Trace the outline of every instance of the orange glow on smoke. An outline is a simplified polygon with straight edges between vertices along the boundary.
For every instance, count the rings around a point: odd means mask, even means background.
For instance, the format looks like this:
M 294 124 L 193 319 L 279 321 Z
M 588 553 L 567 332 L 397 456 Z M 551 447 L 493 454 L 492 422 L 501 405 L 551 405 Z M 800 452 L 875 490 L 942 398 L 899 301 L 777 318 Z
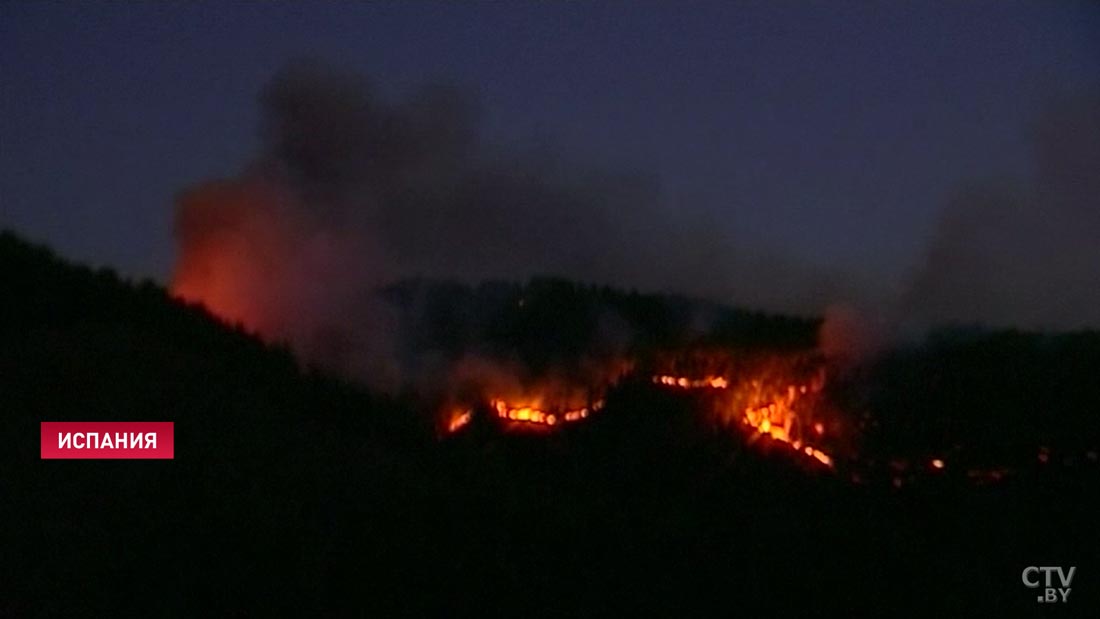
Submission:
M 179 264 L 171 281 L 170 290 L 173 295 L 190 303 L 200 303 L 216 316 L 230 323 L 241 323 L 252 329 L 259 329 L 264 321 L 258 314 L 258 309 L 243 292 L 237 283 L 246 277 L 247 270 L 230 260 L 219 260 L 215 251 L 204 249 L 192 251 L 188 260 Z
M 176 229 L 179 251 L 170 286 L 172 295 L 192 303 L 200 303 L 221 319 L 270 335 L 277 319 L 272 313 L 278 313 L 271 281 L 279 276 L 280 257 L 292 246 L 292 234 L 275 211 L 281 199 L 274 188 L 262 182 L 214 182 L 190 191 L 181 198 L 177 212 Z

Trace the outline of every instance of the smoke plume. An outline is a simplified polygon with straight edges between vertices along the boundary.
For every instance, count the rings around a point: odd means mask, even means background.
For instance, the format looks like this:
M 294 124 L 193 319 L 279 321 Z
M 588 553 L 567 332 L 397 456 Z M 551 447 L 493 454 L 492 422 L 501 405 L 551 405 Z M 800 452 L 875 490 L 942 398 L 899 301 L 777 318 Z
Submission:
M 841 297 L 827 308 L 819 337 L 821 348 L 834 359 L 860 360 L 890 344 L 920 341 L 930 329 L 946 326 L 1048 330 L 1094 329 L 1100 326 L 1100 192 L 1100 92 L 1053 98 L 1029 129 L 1033 148 L 1033 174 L 1026 178 L 1003 178 L 961 183 L 941 211 L 931 236 L 896 298 Z
M 921 325 L 960 323 L 1047 329 L 1074 329 L 1100 326 L 1100 214 L 1100 92 L 1054 101 L 1032 127 L 1035 169 L 1032 182 L 1004 181 L 973 183 L 959 190 L 941 214 L 936 231 L 901 303 L 900 312 L 904 320 Z
M 292 63 L 261 90 L 261 150 L 238 176 L 205 183 L 184 193 L 178 203 L 176 234 L 180 249 L 172 285 L 175 292 L 272 339 L 287 340 L 304 356 L 378 383 L 399 380 L 383 360 L 396 353 L 391 311 L 371 294 L 383 284 L 407 277 L 427 276 L 471 282 L 489 279 L 522 280 L 538 274 L 658 291 L 672 290 L 775 309 L 814 310 L 836 293 L 836 278 L 803 270 L 784 260 L 747 259 L 721 237 L 665 207 L 657 180 L 643 173 L 608 171 L 571 162 L 552 148 L 506 149 L 481 141 L 477 102 L 451 86 L 431 85 L 396 103 L 381 100 L 363 79 L 311 63 Z
M 261 91 L 261 139 L 259 152 L 240 174 L 189 189 L 178 200 L 176 230 L 180 251 L 171 286 L 177 294 L 275 340 L 288 341 L 302 357 L 387 387 L 406 381 L 390 361 L 402 356 L 393 309 L 374 294 L 381 286 L 404 278 L 424 276 L 464 281 L 523 280 L 539 274 L 654 291 L 675 291 L 760 309 L 814 314 L 828 307 L 821 343 L 835 356 L 857 358 L 877 348 L 889 330 L 879 326 L 959 322 L 1050 327 L 1100 326 L 1100 209 L 1097 204 L 1100 163 L 1100 97 L 1077 98 L 1055 106 L 1035 124 L 1036 170 L 1034 183 L 977 184 L 960 191 L 944 211 L 935 234 L 901 298 L 877 311 L 841 309 L 875 295 L 843 274 L 820 268 L 810 270 L 784 257 L 745 253 L 718 229 L 667 208 L 655 177 L 637 172 L 609 171 L 572 162 L 550 147 L 502 148 L 481 139 L 478 102 L 455 87 L 430 84 L 398 103 L 381 99 L 363 79 L 311 63 L 294 63 L 276 75 Z

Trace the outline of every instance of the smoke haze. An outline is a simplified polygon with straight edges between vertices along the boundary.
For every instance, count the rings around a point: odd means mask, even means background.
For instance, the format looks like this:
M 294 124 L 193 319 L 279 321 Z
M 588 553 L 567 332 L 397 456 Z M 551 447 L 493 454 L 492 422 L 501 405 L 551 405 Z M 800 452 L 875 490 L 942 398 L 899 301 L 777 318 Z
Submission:
M 942 211 L 938 225 L 900 306 L 901 318 L 918 324 L 967 323 L 1046 329 L 1073 329 L 1100 326 L 1100 116 L 1100 92 L 1085 96 L 1065 97 L 1052 102 L 1030 130 L 1034 145 L 1034 178 L 971 183 L 961 188 Z
M 398 380 L 381 360 L 394 351 L 393 318 L 371 291 L 403 277 L 426 276 L 472 281 L 554 275 L 581 281 L 654 291 L 671 290 L 753 308 L 805 314 L 827 313 L 822 342 L 841 355 L 863 354 L 882 341 L 883 323 L 912 327 L 957 322 L 1060 328 L 1100 325 L 1100 214 L 1096 171 L 1100 169 L 1098 97 L 1081 97 L 1054 105 L 1034 126 L 1036 168 L 1035 181 L 969 184 L 949 202 L 910 280 L 893 286 L 905 292 L 892 300 L 878 287 L 823 266 L 807 267 L 781 255 L 746 252 L 705 222 L 686 219 L 663 201 L 659 179 L 634 171 L 608 171 L 570 161 L 552 148 L 505 149 L 481 140 L 477 102 L 454 87 L 427 86 L 398 104 L 381 100 L 363 79 L 311 63 L 292 63 L 262 89 L 262 149 L 238 176 L 205 183 L 184 193 L 178 203 L 176 235 L 181 249 L 173 279 L 174 292 L 273 338 L 288 340 L 305 356 L 387 384 Z

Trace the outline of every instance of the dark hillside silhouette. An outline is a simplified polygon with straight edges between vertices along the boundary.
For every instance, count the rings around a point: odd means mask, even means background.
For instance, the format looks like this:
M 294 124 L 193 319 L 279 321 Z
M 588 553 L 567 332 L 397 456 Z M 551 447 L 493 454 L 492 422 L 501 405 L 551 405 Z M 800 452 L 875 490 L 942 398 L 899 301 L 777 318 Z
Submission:
M 124 282 L 111 271 L 75 266 L 5 231 L 0 236 L 0 431 L 5 449 L 0 459 L 0 616 L 352 616 L 400 613 L 443 615 L 607 615 L 623 609 L 674 615 L 815 615 L 864 605 L 879 614 L 935 612 L 944 616 L 1042 610 L 1019 577 L 1026 565 L 1078 565 L 1068 611 L 1094 609 L 1100 596 L 1096 520 L 1100 474 L 1085 454 L 1097 445 L 1097 334 L 952 333 L 924 347 L 896 351 L 837 382 L 831 397 L 864 421 L 864 459 L 921 458 L 961 442 L 944 474 L 915 478 L 898 490 L 887 483 L 852 483 L 846 463 L 834 471 L 808 468 L 779 449 L 748 447 L 735 435 L 699 422 L 690 399 L 629 379 L 609 395 L 606 409 L 586 423 L 551 435 L 506 434 L 482 423 L 444 440 L 413 396 L 383 396 L 299 363 L 290 352 L 172 299 L 157 284 Z M 812 347 L 817 320 L 778 317 L 554 280 L 474 287 L 403 281 L 386 291 L 397 307 L 407 307 L 426 347 L 457 355 L 472 347 L 519 351 L 533 367 L 585 352 L 600 333 L 600 308 L 614 307 L 645 349 L 684 344 L 786 350 Z M 41 461 L 38 452 L 39 421 L 85 420 L 175 421 L 177 454 L 172 461 Z M 976 484 L 953 459 L 977 466 L 1008 462 L 1014 473 L 998 483 Z M 489 321 L 482 316 L 518 295 L 536 307 Z M 699 313 L 712 317 L 701 332 L 688 327 Z M 1040 465 L 1033 450 L 1046 445 L 1051 461 Z

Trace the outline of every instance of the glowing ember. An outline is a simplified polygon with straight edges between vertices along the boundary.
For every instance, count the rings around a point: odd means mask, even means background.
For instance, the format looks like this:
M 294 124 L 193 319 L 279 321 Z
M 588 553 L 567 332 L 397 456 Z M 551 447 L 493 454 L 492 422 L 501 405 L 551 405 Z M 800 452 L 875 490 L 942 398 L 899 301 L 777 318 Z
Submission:
M 797 426 L 797 416 L 791 407 L 789 402 L 785 400 L 780 400 L 760 407 L 751 407 L 746 409 L 742 418 L 742 423 L 749 426 L 755 430 L 757 436 L 762 435 L 767 436 L 774 440 L 789 444 L 794 450 L 799 451 L 827 466 L 833 466 L 833 458 L 814 446 L 806 444 L 798 437 Z M 817 426 L 822 424 L 815 424 L 815 431 Z
M 942 459 L 936 458 L 931 461 L 932 467 L 936 469 L 942 469 L 945 467 L 945 463 Z
M 698 389 L 702 388 L 719 389 L 724 389 L 728 387 L 729 383 L 727 379 L 721 376 L 710 376 L 699 379 L 695 379 L 684 377 L 679 377 L 668 375 L 658 375 L 652 377 L 652 383 L 664 385 L 678 387 L 686 389 Z
M 454 433 L 466 426 L 470 422 L 472 415 L 472 410 L 467 409 L 453 412 L 448 423 L 448 433 Z
M 823 464 L 827 466 L 832 466 L 833 462 L 831 457 L 819 450 L 813 449 L 811 455 Z
M 546 427 L 553 427 L 563 423 L 568 423 L 585 419 L 593 412 L 600 410 L 603 406 L 603 400 L 595 402 L 590 406 L 561 410 L 546 410 L 530 405 L 513 405 L 501 399 L 492 399 L 491 406 L 501 420 Z

